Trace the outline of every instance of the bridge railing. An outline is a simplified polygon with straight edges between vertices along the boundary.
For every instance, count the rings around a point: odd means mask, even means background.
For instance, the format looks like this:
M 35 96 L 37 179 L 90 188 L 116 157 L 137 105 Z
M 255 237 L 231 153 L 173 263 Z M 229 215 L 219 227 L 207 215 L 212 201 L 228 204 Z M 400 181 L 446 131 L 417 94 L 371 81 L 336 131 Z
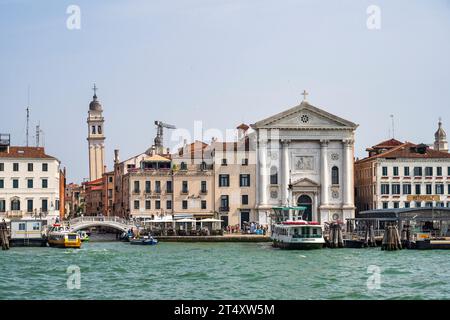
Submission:
M 84 217 L 80 217 L 69 220 L 70 225 L 73 225 L 81 223 L 98 222 L 112 222 L 125 225 L 133 225 L 133 223 L 129 220 L 124 219 L 116 216 L 111 217 L 103 216 L 88 216 Z

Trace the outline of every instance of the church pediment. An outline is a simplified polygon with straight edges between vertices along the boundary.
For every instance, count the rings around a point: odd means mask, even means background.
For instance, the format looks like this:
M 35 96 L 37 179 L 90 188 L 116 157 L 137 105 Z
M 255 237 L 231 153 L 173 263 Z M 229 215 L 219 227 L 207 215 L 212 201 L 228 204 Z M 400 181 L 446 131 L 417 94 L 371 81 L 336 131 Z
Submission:
M 320 185 L 316 182 L 308 178 L 302 178 L 293 183 L 292 185 L 294 188 L 297 187 L 319 187 Z
M 357 125 L 354 123 L 331 114 L 323 110 L 313 106 L 304 101 L 299 105 L 253 124 L 252 127 L 256 129 L 263 128 L 298 129 L 356 129 Z

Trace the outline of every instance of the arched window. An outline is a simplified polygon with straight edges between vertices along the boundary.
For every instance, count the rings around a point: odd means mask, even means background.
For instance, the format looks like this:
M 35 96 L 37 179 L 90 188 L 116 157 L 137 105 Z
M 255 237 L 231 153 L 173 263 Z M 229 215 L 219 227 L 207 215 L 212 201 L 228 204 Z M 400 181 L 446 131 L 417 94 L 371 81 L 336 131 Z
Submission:
M 20 209 L 20 200 L 16 199 L 13 199 L 11 202 L 11 210 L 14 211 L 19 211 Z
M 96 134 L 96 126 L 94 126 L 96 125 L 92 126 L 92 134 Z
M 276 166 L 272 166 L 270 169 L 270 184 L 276 185 L 277 183 L 278 185 L 278 170 Z
M 205 171 L 207 169 L 207 165 L 206 162 L 203 161 L 201 164 L 201 170 Z
M 100 126 L 98 126 L 98 134 L 102 134 L 102 127 Z
M 338 185 L 339 183 L 339 171 L 338 167 L 334 166 L 332 168 L 332 184 L 334 185 Z
M 187 170 L 187 164 L 185 162 L 181 162 L 181 170 Z

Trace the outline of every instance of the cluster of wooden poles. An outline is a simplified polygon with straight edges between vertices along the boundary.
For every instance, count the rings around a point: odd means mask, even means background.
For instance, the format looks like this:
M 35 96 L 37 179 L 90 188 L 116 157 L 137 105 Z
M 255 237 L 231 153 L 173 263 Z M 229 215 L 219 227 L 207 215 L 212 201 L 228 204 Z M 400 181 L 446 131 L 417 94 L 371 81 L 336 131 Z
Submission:
M 342 229 L 340 224 L 333 221 L 330 225 L 330 229 L 328 241 L 328 247 L 333 248 L 343 248 L 344 246 Z
M 384 236 L 382 241 L 382 245 L 381 249 L 383 250 L 390 251 L 398 250 L 402 249 L 401 239 L 400 238 L 397 225 L 396 223 L 392 223 L 388 224 L 387 222 L 385 229 Z
M 0 243 L 3 251 L 4 250 L 8 250 L 10 246 L 9 245 L 8 231 L 6 222 L 0 222 Z

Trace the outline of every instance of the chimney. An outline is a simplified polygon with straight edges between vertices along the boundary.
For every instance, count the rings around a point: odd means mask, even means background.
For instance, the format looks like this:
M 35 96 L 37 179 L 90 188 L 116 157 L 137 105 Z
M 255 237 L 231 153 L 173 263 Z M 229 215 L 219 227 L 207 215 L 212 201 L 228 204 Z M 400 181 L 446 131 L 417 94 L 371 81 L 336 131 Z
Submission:
M 239 142 L 241 140 L 246 136 L 247 131 L 249 128 L 250 127 L 243 123 L 236 128 L 238 131 L 238 135 L 237 137 Z
M 114 151 L 115 158 L 114 156 L 114 163 L 117 164 L 119 163 L 119 151 L 120 150 L 116 149 Z

